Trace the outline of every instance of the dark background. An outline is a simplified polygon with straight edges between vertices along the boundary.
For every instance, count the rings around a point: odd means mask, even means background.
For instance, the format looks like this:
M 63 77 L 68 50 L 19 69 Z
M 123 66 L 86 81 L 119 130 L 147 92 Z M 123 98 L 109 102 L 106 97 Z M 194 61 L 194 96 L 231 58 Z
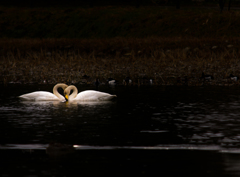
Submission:
M 88 7 L 99 6 L 134 6 L 138 7 L 143 6 L 155 6 L 159 5 L 170 6 L 181 6 L 179 5 L 188 6 L 196 6 L 194 5 L 201 6 L 214 6 L 219 4 L 223 4 L 227 5 L 231 2 L 231 5 L 236 5 L 240 3 L 240 1 L 238 0 L 185 0 L 113 0 L 67 0 L 69 1 L 63 0 L 34 0 L 36 1 L 29 0 L 25 0 L 21 1 L 17 0 L 7 0 L 9 1 L 4 1 L 0 2 L 0 6 L 4 6 L 33 7 L 48 7 L 52 6 L 57 7 L 66 7 L 66 6 L 70 7 L 74 7 L 78 6 L 82 7 L 84 6 Z
M 50 6 L 99 6 L 118 5 L 134 5 L 132 6 L 139 5 L 153 5 L 157 3 L 158 4 L 167 4 L 171 3 L 170 1 L 158 0 L 113 0 L 71 0 L 65 1 L 67 0 L 38 0 L 34 1 L 30 0 L 19 1 L 15 0 L 8 0 L 10 1 L 1 2 L 0 5 L 13 6 L 17 6 L 21 7 L 28 6 L 26 7 Z M 185 1 L 188 2 L 186 1 L 191 2 L 190 0 Z M 172 0 L 175 1 L 177 0 Z

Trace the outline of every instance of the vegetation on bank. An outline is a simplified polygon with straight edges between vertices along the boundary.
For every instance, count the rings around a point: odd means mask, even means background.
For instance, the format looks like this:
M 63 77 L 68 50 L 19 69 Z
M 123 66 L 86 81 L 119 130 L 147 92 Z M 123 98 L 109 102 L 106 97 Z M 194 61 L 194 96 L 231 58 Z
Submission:
M 119 80 L 119 84 L 123 84 L 123 78 L 130 77 L 135 85 L 147 85 L 151 79 L 155 85 L 200 85 L 204 84 L 219 85 L 226 85 L 239 84 L 239 81 L 230 80 L 229 74 L 240 76 L 239 55 L 240 57 L 239 44 L 240 39 L 239 32 L 240 23 L 239 18 L 240 14 L 239 10 L 220 13 L 218 9 L 198 8 L 181 9 L 157 7 L 109 7 L 75 8 L 1 8 L 0 11 L 0 83 L 47 83 L 54 84 L 60 82 L 78 84 L 92 84 L 97 78 L 104 84 L 109 77 Z M 215 80 L 202 78 L 202 72 L 213 75 Z
M 221 14 L 218 8 L 193 7 L 183 8 L 177 10 L 173 7 L 148 6 L 139 8 L 131 7 L 104 7 L 82 8 L 54 8 L 50 7 L 46 8 L 28 8 L 0 7 L 0 38 L 83 38 L 87 39 L 100 38 L 127 37 L 143 38 L 146 37 L 210 37 L 240 37 L 239 33 L 240 23 L 239 19 L 240 15 L 240 10 L 223 11 Z
M 235 81 L 228 77 L 232 74 L 240 77 L 239 55 L 240 57 L 239 42 L 240 38 L 223 38 L 219 39 L 213 38 L 183 38 L 179 37 L 167 38 L 160 37 L 158 38 L 122 38 L 100 39 L 4 39 L 0 40 L 0 83 L 8 84 L 9 83 L 47 83 L 54 84 L 59 82 L 63 82 L 69 84 L 93 84 L 97 77 L 104 84 L 109 77 L 119 80 L 119 84 L 123 84 L 123 78 L 130 77 L 133 81 L 132 85 L 144 85 L 149 84 L 149 80 L 152 79 L 154 85 L 192 85 L 196 86 L 204 84 L 219 85 L 228 85 L 239 84 L 239 81 Z M 213 75 L 214 79 L 212 80 L 201 78 L 202 72 Z

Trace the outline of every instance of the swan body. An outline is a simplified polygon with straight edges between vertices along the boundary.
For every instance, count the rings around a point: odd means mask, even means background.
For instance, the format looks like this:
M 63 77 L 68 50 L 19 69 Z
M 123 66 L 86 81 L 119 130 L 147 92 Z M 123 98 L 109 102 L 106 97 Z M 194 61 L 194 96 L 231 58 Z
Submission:
M 115 86 L 117 83 L 117 81 L 116 80 L 112 78 L 108 78 L 107 83 L 107 84 L 111 86 Z
M 61 95 L 59 93 L 57 89 L 60 88 L 62 88 L 64 91 L 68 86 L 66 84 L 58 83 L 60 84 L 56 84 L 53 89 L 53 93 L 45 91 L 37 91 L 30 93 L 19 96 L 19 98 L 23 100 L 34 101 L 65 101 L 65 98 Z
M 209 74 L 205 75 L 204 72 L 202 72 L 202 76 L 201 79 L 209 81 L 213 80 L 215 78 L 211 75 L 207 75 Z
M 233 75 L 234 74 L 230 74 L 229 78 L 233 81 L 238 81 L 239 78 L 238 77 Z
M 65 98 L 69 101 L 107 101 L 112 99 L 118 96 L 114 95 L 113 95 L 106 93 L 93 90 L 88 90 L 78 93 L 78 91 L 76 87 L 72 85 L 70 86 L 68 86 L 64 91 Z M 73 93 L 71 95 L 70 92 L 72 89 L 73 91 Z

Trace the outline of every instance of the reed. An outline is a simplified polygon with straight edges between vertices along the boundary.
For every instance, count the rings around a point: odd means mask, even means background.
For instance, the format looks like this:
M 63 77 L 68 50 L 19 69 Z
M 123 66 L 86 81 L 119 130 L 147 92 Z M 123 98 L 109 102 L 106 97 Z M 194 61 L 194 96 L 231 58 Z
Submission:
M 1 83 L 47 83 L 52 84 L 59 82 L 78 84 L 92 84 L 97 77 L 104 83 L 109 77 L 113 77 L 121 81 L 128 76 L 132 79 L 134 84 L 149 84 L 149 80 L 152 79 L 154 84 L 161 85 L 179 85 L 186 84 L 183 78 L 188 78 L 188 85 L 200 85 L 204 84 L 219 85 L 235 85 L 240 82 L 231 81 L 228 77 L 231 74 L 240 76 L 240 65 L 238 64 L 240 52 L 239 49 L 239 42 L 240 38 L 229 39 L 193 38 L 189 39 L 183 38 L 113 38 L 109 39 L 13 39 L 2 39 L 0 42 L 0 57 L 1 55 L 0 65 Z M 207 82 L 200 79 L 202 72 L 213 75 L 215 79 Z

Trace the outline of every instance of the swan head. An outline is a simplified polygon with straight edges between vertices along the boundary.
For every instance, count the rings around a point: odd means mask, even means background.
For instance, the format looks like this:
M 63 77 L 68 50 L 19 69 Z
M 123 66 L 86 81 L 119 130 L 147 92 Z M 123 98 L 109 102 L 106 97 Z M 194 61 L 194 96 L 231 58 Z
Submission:
M 67 102 L 68 101 L 74 99 L 77 95 L 78 91 L 76 87 L 73 85 L 71 85 L 67 87 L 64 91 L 64 96 Z M 71 94 L 72 89 L 73 91 Z
M 67 102 L 69 99 L 69 95 L 70 91 L 67 90 L 66 92 L 66 88 L 64 91 L 64 96 Z
M 66 95 L 65 96 L 66 101 L 68 101 L 69 97 L 70 96 Z

